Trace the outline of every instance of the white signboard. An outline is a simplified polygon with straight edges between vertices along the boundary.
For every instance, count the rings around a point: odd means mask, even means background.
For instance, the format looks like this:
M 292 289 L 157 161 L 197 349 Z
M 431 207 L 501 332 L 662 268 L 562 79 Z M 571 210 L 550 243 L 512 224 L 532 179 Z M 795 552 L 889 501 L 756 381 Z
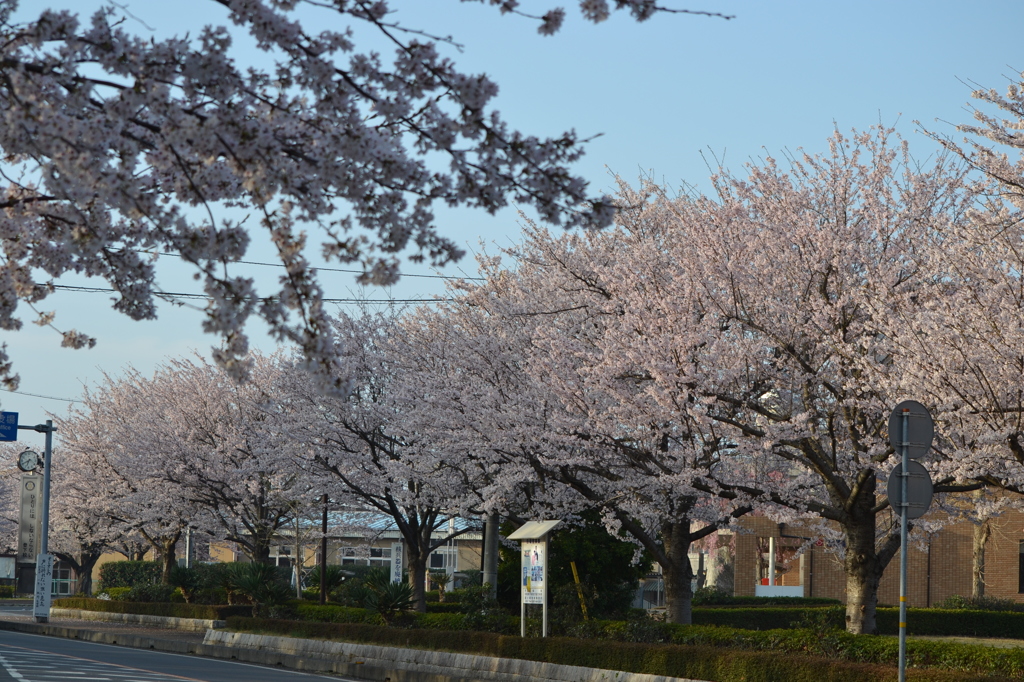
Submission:
M 38 554 L 36 565 L 36 579 L 33 608 L 33 616 L 38 617 L 49 618 L 50 613 L 52 584 L 54 564 L 53 555 L 49 554 Z
M 15 579 L 16 575 L 15 569 L 16 563 L 14 557 L 0 557 L 0 579 Z
M 391 583 L 399 583 L 403 582 L 402 574 L 403 566 L 403 543 L 392 543 L 391 548 Z
M 522 564 L 522 604 L 545 604 L 546 571 L 547 567 L 545 552 L 545 541 L 539 540 L 537 541 L 525 541 L 521 542 Z
M 43 477 L 31 474 L 23 474 L 20 478 L 20 503 L 17 562 L 23 564 L 33 564 L 40 549 L 41 536 L 42 496 L 41 492 Z

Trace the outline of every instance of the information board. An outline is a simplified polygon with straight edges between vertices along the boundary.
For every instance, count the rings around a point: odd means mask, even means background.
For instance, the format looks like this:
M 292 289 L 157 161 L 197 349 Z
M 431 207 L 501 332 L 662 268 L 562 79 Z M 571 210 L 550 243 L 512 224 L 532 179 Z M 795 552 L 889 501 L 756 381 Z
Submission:
M 49 618 L 50 613 L 54 558 L 52 554 L 38 554 L 36 565 L 36 580 L 33 607 L 33 616 L 38 617 Z
M 522 604 L 544 604 L 547 566 L 546 557 L 546 544 L 544 540 L 536 541 L 522 541 L 521 545 L 522 559 Z
M 20 497 L 17 562 L 21 564 L 35 564 L 37 554 L 41 548 L 42 492 L 43 477 L 32 474 L 23 474 L 20 478 Z
M 399 583 L 403 582 L 403 543 L 392 543 L 391 548 L 391 583 Z

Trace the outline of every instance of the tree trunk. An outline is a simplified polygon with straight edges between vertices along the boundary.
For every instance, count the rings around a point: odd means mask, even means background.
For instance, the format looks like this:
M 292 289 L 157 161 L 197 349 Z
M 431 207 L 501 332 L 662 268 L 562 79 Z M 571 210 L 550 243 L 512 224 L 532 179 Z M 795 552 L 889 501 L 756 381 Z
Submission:
M 844 567 L 847 579 L 846 602 L 846 630 L 853 634 L 877 634 L 876 615 L 878 586 L 884 569 L 899 549 L 900 541 L 898 529 L 888 537 L 881 548 L 876 547 L 876 513 L 871 511 L 868 499 L 874 499 L 874 490 L 862 496 L 860 500 L 855 500 L 847 520 L 843 527 L 847 543 L 844 562 Z
M 427 571 L 426 568 L 429 558 L 429 552 L 414 551 L 410 548 L 408 568 L 409 579 L 413 595 L 414 610 L 422 613 L 426 613 L 426 596 L 425 583 Z
M 688 553 L 691 544 L 689 522 L 662 524 L 662 541 L 667 561 L 661 564 L 667 604 L 667 614 L 666 618 L 668 622 L 688 625 L 692 623 L 692 599 L 693 595 L 692 580 L 694 576 Z
M 83 551 L 80 556 L 79 564 L 75 569 L 77 581 L 77 594 L 91 596 L 92 592 L 92 573 L 95 566 L 101 556 L 102 552 L 98 550 L 92 550 L 88 551 Z
M 176 555 L 176 546 L 177 542 L 180 538 L 180 531 L 172 536 L 163 538 L 160 544 L 161 560 L 162 564 L 161 583 L 166 585 L 170 583 L 170 577 L 172 569 L 177 564 Z
M 991 534 L 991 519 L 986 519 L 973 526 L 972 582 L 972 596 L 976 598 L 984 597 L 985 591 L 985 574 L 986 546 Z

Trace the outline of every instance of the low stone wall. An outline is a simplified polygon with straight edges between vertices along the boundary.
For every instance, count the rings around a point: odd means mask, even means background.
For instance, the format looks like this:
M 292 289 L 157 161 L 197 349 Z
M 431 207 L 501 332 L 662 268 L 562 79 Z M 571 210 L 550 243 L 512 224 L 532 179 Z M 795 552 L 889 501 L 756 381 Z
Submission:
M 306 659 L 332 660 L 392 671 L 391 680 L 418 680 L 422 678 L 408 675 L 422 675 L 439 678 L 502 682 L 613 682 L 701 682 L 681 678 L 623 672 L 546 663 L 445 652 L 261 635 L 214 630 L 208 630 L 203 644 L 229 647 L 233 649 L 279 653 Z
M 72 609 L 52 608 L 50 614 L 51 618 L 60 618 L 124 623 L 196 632 L 204 632 L 212 628 L 221 628 L 225 626 L 225 621 L 219 620 L 195 619 L 95 611 Z

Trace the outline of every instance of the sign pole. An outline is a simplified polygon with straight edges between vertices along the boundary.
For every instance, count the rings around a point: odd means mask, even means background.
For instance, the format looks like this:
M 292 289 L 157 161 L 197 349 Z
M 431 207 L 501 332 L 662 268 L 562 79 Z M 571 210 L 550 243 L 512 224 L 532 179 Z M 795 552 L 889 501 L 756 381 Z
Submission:
M 898 673 L 899 682 L 906 682 L 906 638 L 907 614 L 908 534 L 908 509 L 910 505 L 908 492 L 910 475 L 909 466 L 909 424 L 910 412 L 909 408 L 904 408 L 902 414 L 902 464 L 903 470 L 901 475 L 902 499 L 900 512 L 901 526 L 901 558 L 900 591 Z

